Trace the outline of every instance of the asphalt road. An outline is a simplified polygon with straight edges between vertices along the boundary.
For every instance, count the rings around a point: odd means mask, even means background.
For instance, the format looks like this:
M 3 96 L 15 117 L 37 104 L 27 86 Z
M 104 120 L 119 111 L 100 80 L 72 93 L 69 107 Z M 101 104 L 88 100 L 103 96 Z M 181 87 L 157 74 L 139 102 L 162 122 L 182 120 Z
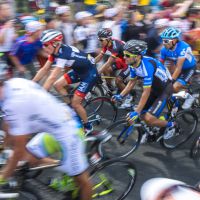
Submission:
M 127 200 L 140 200 L 140 189 L 143 183 L 147 180 L 154 177 L 163 177 L 175 179 L 183 181 L 189 184 L 193 185 L 199 181 L 200 177 L 199 164 L 189 157 L 189 152 L 193 141 L 196 135 L 200 134 L 199 127 L 198 127 L 196 132 L 192 138 L 183 145 L 177 149 L 173 150 L 174 151 L 164 149 L 159 143 L 146 144 L 140 145 L 138 149 L 126 159 L 132 162 L 136 166 L 137 170 L 137 179 L 135 185 L 133 189 L 126 199 Z M 52 172 L 46 172 L 43 174 L 42 179 L 46 179 Z M 123 182 L 119 183 L 123 185 Z M 112 173 L 117 173 L 116 171 Z M 56 199 L 59 200 L 59 198 Z

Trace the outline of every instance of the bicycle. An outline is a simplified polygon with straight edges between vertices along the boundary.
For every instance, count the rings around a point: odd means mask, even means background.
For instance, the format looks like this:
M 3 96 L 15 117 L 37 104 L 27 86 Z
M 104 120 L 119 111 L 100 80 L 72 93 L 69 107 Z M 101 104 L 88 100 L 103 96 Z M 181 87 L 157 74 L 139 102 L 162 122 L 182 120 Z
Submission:
M 95 131 L 99 131 L 104 129 L 106 128 L 116 121 L 118 112 L 118 110 L 114 103 L 113 103 L 109 97 L 105 96 L 100 96 L 87 101 L 84 107 L 85 108 L 88 115 L 88 119 L 90 123 L 91 122 Z
M 108 133 L 112 136 L 106 143 L 102 143 L 102 147 L 103 153 L 107 155 L 109 159 L 115 157 L 125 158 L 127 157 L 138 148 L 140 144 L 147 143 L 156 142 L 160 142 L 162 146 L 168 149 L 173 149 L 179 146 L 188 140 L 192 136 L 196 129 L 198 123 L 198 119 L 196 113 L 192 109 L 179 111 L 177 107 L 175 106 L 181 97 L 176 96 L 176 100 L 172 103 L 168 100 L 168 110 L 166 114 L 160 118 L 163 118 L 169 120 L 173 120 L 177 123 L 179 128 L 176 132 L 171 138 L 167 139 L 163 137 L 163 135 L 165 128 L 153 127 L 148 126 L 140 117 L 133 125 L 127 123 L 126 119 L 122 119 L 114 123 L 104 131 Z
M 93 152 L 101 154 L 99 145 L 102 141 L 95 137 L 88 137 L 86 139 L 88 143 L 92 143 L 89 147 L 88 155 L 90 163 L 89 172 L 92 183 L 94 183 L 93 188 L 93 199 L 104 199 L 123 200 L 129 194 L 133 187 L 136 179 L 136 170 L 135 166 L 131 163 L 127 161 L 123 161 L 119 159 L 108 160 L 100 162 L 100 160 L 94 159 Z M 56 174 L 54 178 L 52 171 L 50 171 L 50 177 L 47 177 L 47 180 L 40 180 L 39 176 L 44 169 L 48 169 L 58 167 L 60 164 L 60 162 L 56 162 L 56 164 L 53 164 L 29 168 L 26 164 L 16 170 L 16 181 L 14 181 L 18 183 L 18 194 L 17 198 L 26 200 L 26 199 L 30 200 L 31 199 L 35 200 L 40 199 L 78 199 L 78 194 L 79 192 L 72 179 L 65 174 L 60 174 L 58 179 Z M 123 182 L 123 186 L 119 187 L 119 183 Z

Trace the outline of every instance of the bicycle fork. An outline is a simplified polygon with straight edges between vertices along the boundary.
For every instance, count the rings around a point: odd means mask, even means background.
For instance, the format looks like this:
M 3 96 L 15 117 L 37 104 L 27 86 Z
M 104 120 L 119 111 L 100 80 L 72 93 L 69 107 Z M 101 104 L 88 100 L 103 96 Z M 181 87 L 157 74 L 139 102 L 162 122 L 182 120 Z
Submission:
M 122 131 L 117 138 L 117 140 L 118 140 L 120 144 L 124 144 L 126 139 L 127 139 L 129 135 L 130 135 L 134 128 L 134 126 L 132 125 L 128 126 L 130 125 L 126 125 L 123 129 Z

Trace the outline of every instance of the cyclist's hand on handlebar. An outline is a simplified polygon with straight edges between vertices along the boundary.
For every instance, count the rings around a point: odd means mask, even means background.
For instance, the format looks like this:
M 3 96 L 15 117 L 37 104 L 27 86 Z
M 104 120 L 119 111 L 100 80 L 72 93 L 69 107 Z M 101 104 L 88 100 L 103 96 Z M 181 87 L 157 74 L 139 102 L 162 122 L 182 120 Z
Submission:
M 139 113 L 135 111 L 131 111 L 133 112 L 129 112 L 126 117 L 128 118 L 126 118 L 129 123 L 132 124 L 138 119 L 139 115 Z
M 118 94 L 117 95 L 113 95 L 111 99 L 113 102 L 119 102 L 123 100 L 123 99 L 122 95 Z

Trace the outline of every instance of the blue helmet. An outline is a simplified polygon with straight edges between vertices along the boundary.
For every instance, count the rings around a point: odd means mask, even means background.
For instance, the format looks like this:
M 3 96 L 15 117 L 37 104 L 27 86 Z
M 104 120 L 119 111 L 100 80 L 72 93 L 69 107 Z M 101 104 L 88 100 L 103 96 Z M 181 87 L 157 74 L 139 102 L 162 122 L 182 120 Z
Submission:
M 178 29 L 173 27 L 169 27 L 165 29 L 161 34 L 161 38 L 164 39 L 176 39 L 174 38 L 180 39 L 181 34 L 181 30 Z

